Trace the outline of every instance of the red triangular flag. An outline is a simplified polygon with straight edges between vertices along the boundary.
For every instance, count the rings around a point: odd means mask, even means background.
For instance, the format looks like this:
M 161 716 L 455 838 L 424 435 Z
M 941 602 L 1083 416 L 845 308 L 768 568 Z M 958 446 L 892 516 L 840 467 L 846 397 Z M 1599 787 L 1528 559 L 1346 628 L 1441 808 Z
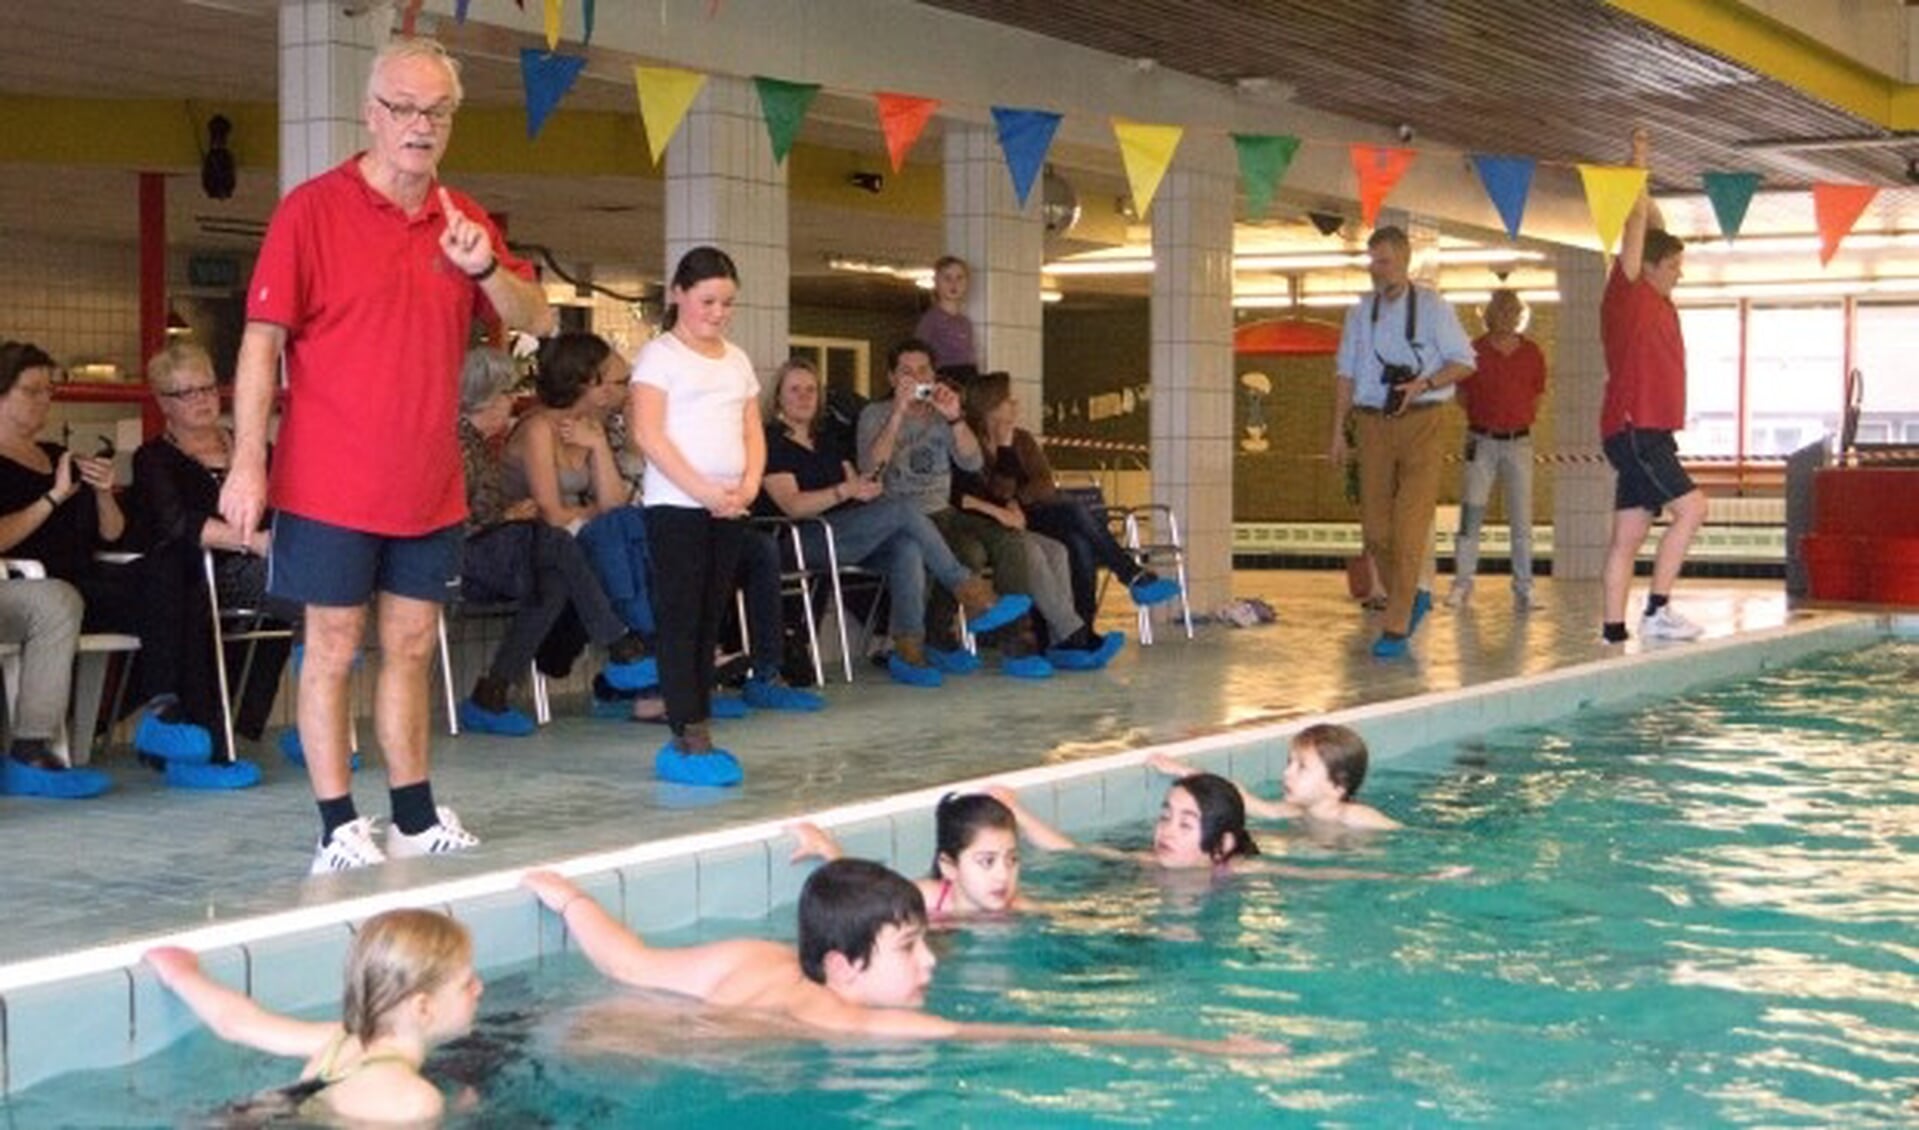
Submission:
M 1404 174 L 1416 155 L 1414 150 L 1406 148 L 1357 145 L 1351 146 L 1351 159 L 1359 180 L 1359 191 L 1364 225 L 1369 228 L 1375 226 L 1377 215 L 1384 200 Z
M 1879 189 L 1869 185 L 1816 183 L 1811 187 L 1821 245 L 1820 260 L 1822 267 L 1826 266 L 1837 250 L 1840 242 L 1852 229 Z
M 881 92 L 874 95 L 881 127 L 891 161 L 893 173 L 897 175 L 901 170 L 907 152 L 913 145 L 940 104 L 937 100 L 907 95 Z

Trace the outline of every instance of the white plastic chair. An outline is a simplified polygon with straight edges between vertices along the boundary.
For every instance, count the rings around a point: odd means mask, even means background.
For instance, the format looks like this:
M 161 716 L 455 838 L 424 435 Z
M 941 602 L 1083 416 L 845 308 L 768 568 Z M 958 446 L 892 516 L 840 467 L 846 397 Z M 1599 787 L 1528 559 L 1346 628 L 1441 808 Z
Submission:
M 68 720 L 50 744 L 51 751 L 70 766 L 87 764 L 91 760 L 93 727 L 98 715 L 109 664 L 115 654 L 137 652 L 141 646 L 137 636 L 119 633 L 87 633 L 80 635 L 76 649 L 76 669 L 71 696 L 71 712 Z M 17 704 L 21 658 L 18 646 L 0 653 L 0 674 L 4 674 L 10 719 Z M 45 579 L 47 575 L 43 563 L 27 558 L 0 558 L 6 575 L 26 579 Z M 127 686 L 124 677 L 116 689 L 113 713 L 116 717 Z M 134 555 L 113 555 L 112 560 L 132 560 Z

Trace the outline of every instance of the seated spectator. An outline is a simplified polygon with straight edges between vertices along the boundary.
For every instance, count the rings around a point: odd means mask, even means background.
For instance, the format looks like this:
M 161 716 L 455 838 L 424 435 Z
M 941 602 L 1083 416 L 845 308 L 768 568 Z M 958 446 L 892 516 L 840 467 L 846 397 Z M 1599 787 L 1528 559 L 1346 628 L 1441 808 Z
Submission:
M 56 444 L 36 441 L 48 415 L 56 366 L 50 355 L 30 344 L 9 342 L 0 347 L 0 555 L 40 560 L 49 576 L 70 582 L 84 598 L 83 631 L 138 635 L 142 650 L 135 668 L 143 716 L 134 734 L 136 751 L 165 762 L 168 782 L 181 787 L 240 787 L 258 782 L 258 767 L 231 759 L 231 751 L 216 749 L 209 727 L 217 710 L 212 640 L 195 546 L 190 548 L 193 568 L 186 568 L 187 548 L 126 564 L 97 561 L 95 552 L 119 543 L 128 525 L 114 492 L 115 470 L 110 450 L 81 457 Z M 91 735 L 74 734 L 75 742 L 88 741 Z
M 140 446 L 133 457 L 129 507 L 134 527 L 133 543 L 143 549 L 151 566 L 188 570 L 180 582 L 191 592 L 203 587 L 202 549 L 214 550 L 217 592 L 223 607 L 261 609 L 266 606 L 267 554 L 271 544 L 270 513 L 256 530 L 235 530 L 218 513 L 218 497 L 234 452 L 231 433 L 222 425 L 219 388 L 210 356 L 198 345 L 176 341 L 148 361 L 147 380 L 165 420 L 164 432 Z M 260 739 L 278 691 L 290 647 L 289 639 L 270 638 L 234 645 L 234 653 L 252 646 L 245 687 L 239 688 L 234 730 L 251 741 Z M 277 618 L 294 623 L 301 614 L 298 606 L 275 607 Z M 205 720 L 218 743 L 226 737 L 217 713 Z M 189 694 L 188 715 L 198 718 L 198 707 Z
M 1031 606 L 1028 597 L 1002 597 L 959 562 L 926 515 L 905 498 L 884 495 L 877 479 L 859 475 L 845 457 L 821 437 L 821 393 L 819 377 L 809 362 L 795 357 L 782 365 L 775 379 L 773 418 L 767 429 L 767 461 L 759 512 L 792 518 L 819 518 L 831 527 L 840 565 L 868 566 L 885 574 L 890 592 L 889 631 L 894 651 L 887 664 L 891 677 L 908 685 L 939 686 L 943 678 L 925 654 L 926 574 L 930 570 L 935 580 L 955 595 L 976 631 L 989 631 L 1023 614 Z M 824 533 L 815 525 L 802 526 L 802 540 L 809 564 L 822 565 L 827 559 Z
M 749 526 L 744 533 L 736 573 L 736 584 L 744 597 L 747 622 L 748 677 L 742 688 L 741 699 L 746 706 L 758 709 L 809 712 L 825 709 L 825 701 L 820 695 L 788 686 L 782 676 L 785 636 L 782 609 L 782 566 L 780 540 L 768 529 Z M 726 717 L 729 707 L 717 695 L 712 702 L 715 717 Z
M 469 509 L 462 569 L 462 591 L 468 599 L 518 602 L 514 617 L 485 674 L 477 678 L 471 696 L 460 704 L 459 719 L 469 730 L 522 737 L 536 729 L 532 720 L 508 703 L 511 691 L 528 669 L 539 645 L 570 604 L 592 642 L 607 647 L 609 664 L 602 674 L 613 686 L 634 689 L 658 679 L 652 665 L 644 660 L 645 643 L 613 609 L 581 546 L 565 530 L 541 520 L 539 501 L 531 497 L 508 503 L 501 483 L 506 471 L 492 444 L 511 424 L 510 389 L 518 378 L 510 358 L 497 350 L 479 348 L 469 351 L 462 372 L 460 434 Z
M 20 646 L 20 683 L 12 712 L 8 756 L 0 765 L 0 793 L 68 798 L 91 797 L 106 791 L 110 783 L 104 774 L 90 769 L 70 769 L 51 749 L 68 707 L 75 653 L 83 615 L 83 599 L 70 584 L 56 579 L 0 579 L 0 641 Z
M 1092 625 L 1097 615 L 1096 567 L 1104 565 L 1126 588 L 1137 605 L 1150 606 L 1177 597 L 1180 586 L 1149 571 L 1114 538 L 1108 525 L 1093 514 L 1085 502 L 1062 495 L 1055 487 L 1053 470 L 1036 438 L 1019 424 L 1019 403 L 1012 395 L 1009 374 L 994 371 L 979 378 L 968 391 L 969 414 L 978 419 L 987 455 L 988 476 L 1013 495 L 1024 515 L 1028 529 L 1064 544 L 1069 557 L 1074 606 L 1081 619 Z

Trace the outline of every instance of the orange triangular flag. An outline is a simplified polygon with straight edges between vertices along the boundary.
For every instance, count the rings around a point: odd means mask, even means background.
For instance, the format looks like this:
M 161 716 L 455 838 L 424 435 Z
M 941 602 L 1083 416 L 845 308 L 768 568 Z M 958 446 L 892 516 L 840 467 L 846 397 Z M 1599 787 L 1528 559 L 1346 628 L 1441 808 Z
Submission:
M 1416 155 L 1413 149 L 1362 145 L 1351 145 L 1351 159 L 1358 177 L 1363 223 L 1369 228 L 1375 226 L 1378 212 L 1384 200 L 1402 177 Z
M 1605 254 L 1613 254 L 1622 234 L 1625 222 L 1647 185 L 1648 171 L 1640 167 L 1579 164 L 1578 168 L 1592 217 Z
M 1841 241 L 1853 228 L 1878 191 L 1873 185 L 1816 183 L 1811 187 L 1821 245 L 1820 254 L 1821 267 L 1825 267 L 1836 252 Z
M 706 81 L 706 74 L 683 69 L 640 66 L 634 66 L 637 96 L 654 165 L 658 164 L 668 141 L 673 135 Z
M 879 119 L 894 175 L 901 171 L 906 154 L 916 141 L 940 103 L 935 99 L 881 92 L 874 95 Z

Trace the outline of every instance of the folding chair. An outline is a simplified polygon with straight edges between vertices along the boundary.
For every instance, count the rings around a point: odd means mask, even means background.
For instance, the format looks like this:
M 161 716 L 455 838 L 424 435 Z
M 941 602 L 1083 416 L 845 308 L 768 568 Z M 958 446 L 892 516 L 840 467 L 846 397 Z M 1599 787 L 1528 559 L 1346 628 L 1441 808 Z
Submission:
M 1186 558 L 1177 517 L 1172 507 L 1164 504 L 1147 504 L 1124 510 L 1125 546 L 1149 567 L 1171 565 L 1175 568 L 1179 589 L 1179 600 L 1186 638 L 1190 640 L 1194 634 L 1188 591 Z M 1144 645 L 1153 644 L 1152 608 L 1140 607 L 1137 612 L 1140 641 Z
M 217 562 L 213 549 L 203 548 L 202 559 L 214 644 L 215 665 L 227 751 L 236 751 L 232 698 L 232 687 L 227 666 L 227 644 L 244 642 L 248 644 L 238 683 L 242 688 L 249 684 L 257 642 L 272 639 L 294 639 L 296 632 L 293 626 L 274 619 L 262 608 L 244 607 L 222 608 L 217 580 Z M 352 745 L 357 749 L 357 734 Z
M 467 602 L 459 596 L 459 583 L 457 579 L 449 583 L 449 598 L 442 606 L 437 622 L 439 656 L 449 735 L 457 737 L 460 732 L 458 716 L 458 699 L 448 624 L 449 616 L 456 617 L 462 622 L 489 618 L 498 619 L 509 618 L 518 612 L 518 605 L 512 602 Z M 529 666 L 529 681 L 537 724 L 545 726 L 552 718 L 548 681 L 535 659 Z
M 831 525 L 820 518 L 790 518 L 762 517 L 751 520 L 756 527 L 785 535 L 791 550 L 793 567 L 781 572 L 782 596 L 796 595 L 800 598 L 816 685 L 823 686 L 825 681 L 814 602 L 823 582 L 831 595 L 844 679 L 853 682 L 852 661 L 845 612 L 836 542 Z M 802 531 L 809 525 L 820 528 L 826 550 L 826 561 L 809 565 Z M 750 648 L 744 592 L 736 592 L 736 608 L 740 619 L 742 640 Z

